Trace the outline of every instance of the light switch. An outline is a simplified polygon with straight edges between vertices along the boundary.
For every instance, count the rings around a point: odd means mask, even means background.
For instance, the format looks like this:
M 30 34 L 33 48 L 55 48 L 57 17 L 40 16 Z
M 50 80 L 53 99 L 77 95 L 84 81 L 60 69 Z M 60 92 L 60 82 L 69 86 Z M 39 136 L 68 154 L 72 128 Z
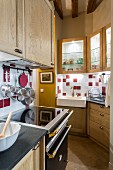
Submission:
M 40 92 L 43 93 L 44 91 L 44 89 L 40 89 Z

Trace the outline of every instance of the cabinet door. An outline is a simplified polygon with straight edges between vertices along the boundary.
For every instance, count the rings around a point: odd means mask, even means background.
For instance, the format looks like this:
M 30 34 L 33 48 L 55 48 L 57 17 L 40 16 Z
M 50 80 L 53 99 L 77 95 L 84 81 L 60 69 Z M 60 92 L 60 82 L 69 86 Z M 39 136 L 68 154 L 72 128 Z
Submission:
M 97 31 L 99 32 L 94 33 L 94 34 L 89 36 L 87 39 L 87 61 L 88 63 L 87 68 L 88 72 L 93 72 L 102 71 L 102 30 Z
M 26 54 L 26 59 L 27 59 L 49 66 L 51 65 L 52 47 L 52 41 L 51 43 L 52 37 L 52 15 L 52 8 L 49 3 L 48 3 L 44 0 L 25 0 L 25 36 Z
M 64 39 L 59 41 L 59 45 L 58 62 L 58 73 L 79 73 L 86 72 L 86 39 L 84 38 L 78 38 L 74 39 Z
M 110 24 L 108 25 L 107 26 L 103 28 L 103 70 L 106 71 L 106 70 L 110 71 L 111 61 L 111 29 Z
M 86 109 L 82 108 L 72 108 L 70 109 L 75 111 L 74 112 L 70 118 L 69 119 L 68 124 L 73 126 L 71 128 L 70 131 L 71 132 L 79 133 L 82 134 L 80 133 L 85 134 L 86 132 Z
M 23 22 L 23 0 L 0 0 L 0 51 L 6 52 L 12 54 L 17 55 L 21 57 L 23 56 Z
M 12 169 L 15 170 L 34 170 L 34 156 L 33 152 L 35 152 L 31 150 L 18 164 Z M 37 170 L 38 170 L 38 169 L 37 168 Z
M 109 146 L 109 129 L 108 129 L 103 126 L 101 126 L 101 124 L 96 123 L 92 121 L 90 121 L 90 136 L 100 143 L 104 145 L 104 146 L 108 148 Z

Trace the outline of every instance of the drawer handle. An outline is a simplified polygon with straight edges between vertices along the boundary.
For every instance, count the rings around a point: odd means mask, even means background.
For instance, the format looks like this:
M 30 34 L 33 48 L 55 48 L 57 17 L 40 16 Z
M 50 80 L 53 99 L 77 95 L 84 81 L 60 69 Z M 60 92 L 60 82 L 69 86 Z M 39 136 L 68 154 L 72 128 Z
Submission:
M 100 113 L 100 116 L 104 116 L 105 115 Z
M 101 127 L 100 125 L 100 129 L 103 129 L 102 125 Z
M 22 54 L 22 51 L 19 49 L 15 49 L 14 51 L 18 53 Z
M 104 108 L 103 104 L 102 106 L 101 104 L 100 108 Z

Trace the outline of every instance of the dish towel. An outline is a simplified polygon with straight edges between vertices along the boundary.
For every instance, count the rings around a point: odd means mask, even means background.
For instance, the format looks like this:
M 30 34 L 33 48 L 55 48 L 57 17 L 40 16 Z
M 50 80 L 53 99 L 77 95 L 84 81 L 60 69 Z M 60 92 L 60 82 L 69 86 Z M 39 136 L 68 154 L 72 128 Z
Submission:
M 105 105 L 106 107 L 110 106 L 110 88 L 111 78 L 109 76 L 108 82 L 107 89 L 106 87 L 106 92 Z

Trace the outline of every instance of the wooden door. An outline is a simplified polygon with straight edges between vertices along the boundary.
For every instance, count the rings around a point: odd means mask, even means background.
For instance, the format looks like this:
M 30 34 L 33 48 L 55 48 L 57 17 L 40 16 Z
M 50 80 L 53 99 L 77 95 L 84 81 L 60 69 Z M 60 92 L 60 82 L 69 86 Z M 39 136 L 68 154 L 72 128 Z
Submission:
M 23 56 L 23 0 L 0 0 L 0 51 L 5 52 L 11 54 L 17 55 L 21 57 Z

